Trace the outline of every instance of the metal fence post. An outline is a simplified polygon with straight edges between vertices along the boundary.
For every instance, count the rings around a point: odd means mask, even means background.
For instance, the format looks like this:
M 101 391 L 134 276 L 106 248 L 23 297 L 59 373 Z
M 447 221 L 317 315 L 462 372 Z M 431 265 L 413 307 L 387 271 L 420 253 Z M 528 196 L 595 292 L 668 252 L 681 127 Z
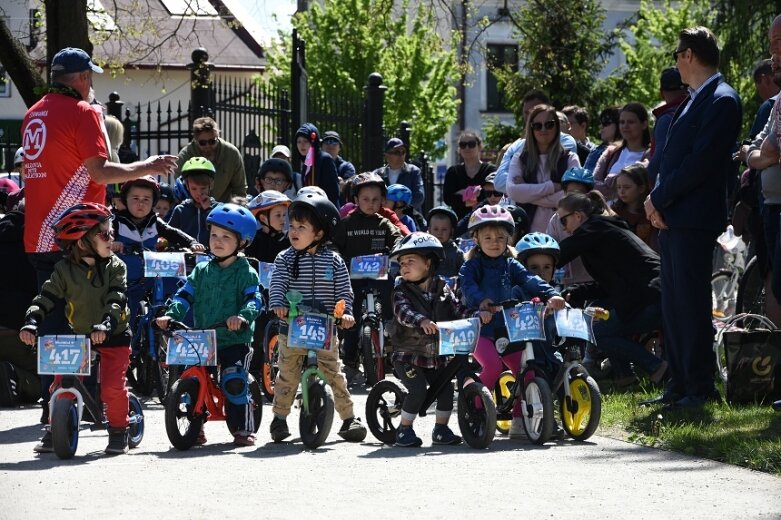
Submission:
M 207 62 L 209 57 L 205 48 L 197 48 L 191 54 L 192 62 L 187 67 L 191 72 L 191 80 L 190 78 L 192 110 L 190 114 L 190 124 L 195 118 L 206 116 L 211 116 L 213 113 L 212 98 L 212 84 L 210 74 L 211 65 Z
M 413 129 L 411 124 L 406 121 L 401 121 L 399 125 L 398 136 L 404 144 L 406 152 L 405 161 L 410 162 L 411 151 L 410 150 L 411 134 Z
M 382 166 L 384 141 L 383 120 L 384 98 L 387 87 L 382 84 L 382 76 L 376 72 L 369 75 L 367 84 L 364 88 L 366 96 L 366 108 L 365 113 L 366 121 L 364 128 L 363 169 L 369 171 Z
M 120 95 L 115 91 L 109 94 L 109 101 L 106 103 L 108 114 L 115 117 L 121 121 L 122 119 L 122 115 L 124 102 L 120 100 Z

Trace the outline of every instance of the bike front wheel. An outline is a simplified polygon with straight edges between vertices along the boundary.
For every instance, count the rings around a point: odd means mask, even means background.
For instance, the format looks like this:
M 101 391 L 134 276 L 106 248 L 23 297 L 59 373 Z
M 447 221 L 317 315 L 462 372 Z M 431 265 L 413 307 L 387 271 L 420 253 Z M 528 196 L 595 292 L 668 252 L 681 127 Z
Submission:
M 756 255 L 748 263 L 738 285 L 738 289 L 736 307 L 736 313 L 747 313 L 765 315 L 765 288 Z
M 73 399 L 55 399 L 53 408 L 51 412 L 50 428 L 54 452 L 61 459 L 69 459 L 73 457 L 77 449 L 79 437 L 79 420 L 77 406 Z
M 601 392 L 596 382 L 590 376 L 578 375 L 569 380 L 570 397 L 562 396 L 560 404 L 560 413 L 564 430 L 575 440 L 584 441 L 593 435 L 599 424 L 601 416 Z
M 711 281 L 712 303 L 712 312 L 714 317 L 725 318 L 735 315 L 736 309 L 738 288 L 738 284 L 733 281 L 733 272 L 728 270 L 721 270 L 712 274 Z
M 379 334 L 378 330 L 374 329 L 369 325 L 365 325 L 362 329 L 361 340 L 361 353 L 363 360 L 364 372 L 367 386 L 373 386 L 380 380 L 384 378 L 384 359 L 379 345 Z
M 481 383 L 474 382 L 469 384 L 459 392 L 458 409 L 458 420 L 461 433 L 464 439 L 469 446 L 476 449 L 486 449 L 493 440 L 496 430 L 496 410 L 494 402 L 488 389 Z
M 553 399 L 549 384 L 544 378 L 535 377 L 525 385 L 522 407 L 523 424 L 529 440 L 535 444 L 541 445 L 548 441 L 552 433 L 554 420 L 553 411 Z
M 378 440 L 387 445 L 394 445 L 396 438 L 396 434 L 401 418 L 402 406 L 407 392 L 391 380 L 382 380 L 372 387 L 366 400 L 366 420 L 370 431 Z
M 334 414 L 334 404 L 333 399 L 326 387 L 322 382 L 317 381 L 310 384 L 308 388 L 308 410 L 302 408 L 299 419 L 299 428 L 302 441 L 305 445 L 311 449 L 315 449 L 324 444 L 331 430 Z
M 174 385 L 165 406 L 165 424 L 167 436 L 174 447 L 179 450 L 186 450 L 194 445 L 204 423 L 204 418 L 196 413 L 196 406 L 198 401 L 199 383 L 194 377 L 177 381 Z
M 264 335 L 264 357 L 261 372 L 262 383 L 261 386 L 264 394 L 269 402 L 273 402 L 274 394 L 274 385 L 278 372 L 278 326 L 272 321 L 267 326 Z

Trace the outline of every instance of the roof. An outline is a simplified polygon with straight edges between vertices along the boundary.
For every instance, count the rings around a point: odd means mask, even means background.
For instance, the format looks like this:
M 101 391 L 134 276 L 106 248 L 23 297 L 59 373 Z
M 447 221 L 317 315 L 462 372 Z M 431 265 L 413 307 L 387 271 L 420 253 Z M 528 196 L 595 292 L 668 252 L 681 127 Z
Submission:
M 263 71 L 266 63 L 263 48 L 240 23 L 221 0 L 208 0 L 220 16 L 190 16 L 172 15 L 160 0 L 113 0 L 105 3 L 107 12 L 104 21 L 106 27 L 114 26 L 113 30 L 101 32 L 96 30 L 92 31 L 91 38 L 95 43 L 92 55 L 94 60 L 103 65 L 128 68 L 150 68 L 177 69 L 184 68 L 192 61 L 191 54 L 197 47 L 205 48 L 215 69 L 229 70 L 234 69 Z M 40 43 L 30 54 L 39 62 L 45 62 L 45 43 Z M 102 35 L 106 36 L 105 41 L 99 42 Z

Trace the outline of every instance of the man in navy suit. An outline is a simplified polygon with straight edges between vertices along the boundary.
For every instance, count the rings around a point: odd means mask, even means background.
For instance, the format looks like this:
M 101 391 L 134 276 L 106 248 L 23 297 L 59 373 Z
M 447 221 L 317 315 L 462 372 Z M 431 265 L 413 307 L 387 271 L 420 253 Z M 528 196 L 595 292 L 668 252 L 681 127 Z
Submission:
M 661 260 L 662 302 L 665 347 L 668 357 L 670 377 L 665 393 L 654 401 L 678 407 L 701 407 L 706 401 L 719 399 L 714 383 L 715 363 L 712 347 L 714 332 L 711 319 L 712 307 L 710 281 L 712 266 L 712 256 L 717 236 L 727 225 L 727 192 L 728 178 L 732 171 L 731 154 L 735 147 L 741 123 L 741 105 L 739 97 L 718 72 L 719 52 L 715 36 L 706 27 L 695 27 L 680 31 L 678 46 L 673 55 L 683 82 L 689 86 L 689 95 L 676 111 L 664 143 L 659 143 L 657 151 L 661 156 L 658 162 L 657 184 L 645 202 L 646 214 L 653 225 L 660 230 L 659 237 Z

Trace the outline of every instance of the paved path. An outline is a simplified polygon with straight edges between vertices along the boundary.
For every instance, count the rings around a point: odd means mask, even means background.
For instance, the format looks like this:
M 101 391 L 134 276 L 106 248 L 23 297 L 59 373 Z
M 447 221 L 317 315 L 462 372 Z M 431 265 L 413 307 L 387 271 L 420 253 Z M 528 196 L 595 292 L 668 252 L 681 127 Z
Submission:
M 31 452 L 39 434 L 38 409 L 0 410 L 0 518 L 28 519 L 109 518 L 264 518 L 418 518 L 483 519 L 516 518 L 675 519 L 744 519 L 781 518 L 781 479 L 753 471 L 599 437 L 583 444 L 565 441 L 540 447 L 498 436 L 488 451 L 477 452 L 468 447 L 430 447 L 432 415 L 418 421 L 415 426 L 425 445 L 420 450 L 385 447 L 369 436 L 364 444 L 346 444 L 335 433 L 340 424 L 337 416 L 329 441 L 318 451 L 306 451 L 298 438 L 291 443 L 274 444 L 269 439 L 270 407 L 266 404 L 257 447 L 235 448 L 223 423 L 207 423 L 208 445 L 180 453 L 171 447 L 164 431 L 162 407 L 149 401 L 146 412 L 147 428 L 143 444 L 126 456 L 107 457 L 102 452 L 107 440 L 105 432 L 82 432 L 76 458 L 62 462 L 53 455 L 38 456 Z M 366 393 L 354 396 L 361 417 Z M 297 411 L 288 420 L 294 435 L 297 431 Z

